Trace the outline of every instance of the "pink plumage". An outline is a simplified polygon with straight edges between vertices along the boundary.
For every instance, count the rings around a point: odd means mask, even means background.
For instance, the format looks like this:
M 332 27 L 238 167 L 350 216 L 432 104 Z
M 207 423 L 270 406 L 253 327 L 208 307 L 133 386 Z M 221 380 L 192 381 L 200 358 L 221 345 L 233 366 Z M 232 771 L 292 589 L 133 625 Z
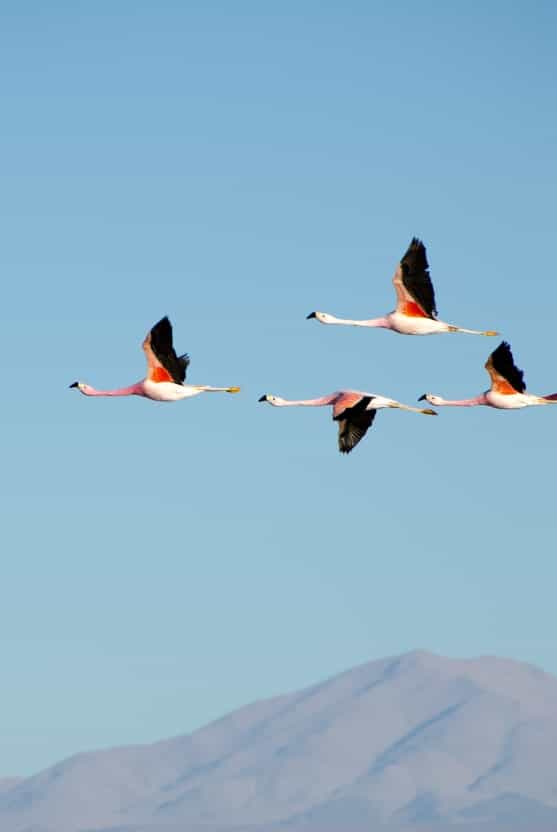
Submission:
M 186 373 L 190 362 L 187 354 L 178 356 L 173 348 L 172 327 L 169 319 L 165 316 L 153 326 L 145 338 L 142 345 L 147 361 L 147 378 L 126 387 L 109 390 L 98 390 L 87 384 L 75 381 L 70 387 L 79 389 L 82 394 L 89 397 L 141 396 L 155 401 L 170 402 L 192 397 L 204 392 L 222 392 L 235 393 L 239 391 L 240 387 L 213 387 L 205 385 L 193 385 L 185 384 Z
M 519 409 L 532 406 L 557 403 L 557 394 L 542 396 L 531 394 L 527 392 L 524 380 L 524 373 L 515 365 L 510 345 L 503 341 L 490 355 L 485 363 L 485 367 L 490 377 L 491 383 L 490 389 L 473 398 L 456 400 L 448 400 L 429 393 L 422 395 L 419 400 L 426 400 L 435 406 L 449 406 L 460 407 L 487 406 L 502 410 Z
M 431 281 L 425 246 L 422 241 L 413 237 L 406 252 L 397 267 L 392 280 L 396 292 L 397 302 L 396 309 L 383 317 L 359 320 L 340 318 L 330 314 L 321 312 L 313 312 L 306 317 L 318 319 L 319 323 L 389 329 L 400 334 L 413 335 L 424 335 L 459 332 L 478 335 L 493 336 L 499 334 L 492 330 L 481 331 L 462 328 L 438 320 L 434 289 Z
M 289 400 L 269 394 L 263 395 L 258 401 L 265 402 L 277 407 L 308 406 L 312 407 L 333 406 L 333 420 L 338 422 L 338 445 L 340 453 L 349 453 L 359 443 L 373 423 L 377 410 L 387 408 L 396 408 L 429 415 L 436 415 L 435 411 L 409 406 L 388 398 L 371 393 L 346 390 L 333 393 L 316 399 L 300 400 Z

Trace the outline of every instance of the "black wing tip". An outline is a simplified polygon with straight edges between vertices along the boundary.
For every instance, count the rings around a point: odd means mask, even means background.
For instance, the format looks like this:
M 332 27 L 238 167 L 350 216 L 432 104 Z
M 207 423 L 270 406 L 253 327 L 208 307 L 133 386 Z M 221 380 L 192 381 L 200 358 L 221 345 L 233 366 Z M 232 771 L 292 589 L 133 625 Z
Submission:
M 79 386 L 79 382 L 77 381 L 69 385 L 69 389 L 76 388 Z
M 418 248 L 426 250 L 425 249 L 425 245 L 422 240 L 423 239 L 413 236 L 410 243 L 408 248 Z
M 517 392 L 522 393 L 527 389 L 524 380 L 524 371 L 518 368 L 515 362 L 509 342 L 503 340 L 491 354 L 491 363 L 495 370 L 506 379 Z
M 429 269 L 429 264 L 427 259 L 426 246 L 420 238 L 413 236 L 401 261 L 403 263 L 409 258 L 413 256 L 419 258 L 418 262 L 420 267 L 427 269 Z
M 187 353 L 181 356 L 177 356 L 173 344 L 173 332 L 172 325 L 168 316 L 164 316 L 152 328 L 150 334 L 150 342 L 151 348 L 157 358 L 163 366 L 170 374 L 174 382 L 178 384 L 183 384 L 185 380 L 186 374 L 190 359 Z
M 420 264 L 425 266 L 426 270 L 429 266 L 427 259 L 426 247 L 421 238 L 413 237 L 412 238 L 400 263 L 404 263 L 412 256 L 420 258 Z
M 503 359 L 512 362 L 514 365 L 514 359 L 511 346 L 509 342 L 504 340 L 492 351 L 491 356 L 492 360 L 497 361 L 497 359 Z
M 346 409 L 340 414 L 332 419 L 345 424 L 339 424 L 338 446 L 341 453 L 349 453 L 358 445 L 365 436 L 368 430 L 372 425 L 377 412 L 375 409 L 371 410 L 366 410 L 372 400 L 373 396 L 363 396 L 361 400 L 351 407 Z
M 155 323 L 151 329 L 151 332 L 158 328 L 163 328 L 161 327 L 167 326 L 171 327 L 172 325 L 168 315 L 165 315 L 159 320 Z
M 437 319 L 437 311 L 434 288 L 430 276 L 425 244 L 418 237 L 413 237 L 405 253 L 400 262 L 404 287 L 421 307 L 426 315 L 433 319 Z

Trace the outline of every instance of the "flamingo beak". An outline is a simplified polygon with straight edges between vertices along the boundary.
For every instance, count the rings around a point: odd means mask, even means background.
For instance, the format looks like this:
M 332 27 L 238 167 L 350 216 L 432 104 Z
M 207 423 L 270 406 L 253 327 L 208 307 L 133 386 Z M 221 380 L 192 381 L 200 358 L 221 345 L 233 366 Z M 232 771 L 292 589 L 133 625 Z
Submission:
M 73 388 L 77 388 L 79 385 L 79 381 L 78 383 L 77 381 L 69 385 L 69 389 Z
M 428 400 L 427 399 L 427 394 L 423 394 L 423 395 L 419 397 L 418 401 Z
M 258 399 L 258 402 L 265 402 L 267 399 L 267 394 L 266 394 L 262 396 Z
M 313 312 L 308 315 L 307 314 L 306 320 L 313 319 L 311 318 L 316 318 L 316 314 L 317 313 Z

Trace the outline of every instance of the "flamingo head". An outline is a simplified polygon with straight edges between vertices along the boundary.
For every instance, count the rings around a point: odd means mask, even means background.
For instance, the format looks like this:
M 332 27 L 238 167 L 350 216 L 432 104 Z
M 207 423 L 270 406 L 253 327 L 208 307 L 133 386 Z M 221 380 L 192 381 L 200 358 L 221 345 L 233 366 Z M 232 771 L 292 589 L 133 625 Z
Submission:
M 442 399 L 439 397 L 429 393 L 425 393 L 417 400 L 420 401 L 426 400 L 430 404 L 439 406 L 442 402 Z
M 314 311 L 307 316 L 306 319 L 310 319 L 315 318 L 320 322 L 325 324 L 334 322 L 334 317 L 326 313 L 318 311 Z
M 77 389 L 84 395 L 90 395 L 95 392 L 93 388 L 89 385 L 85 383 L 76 381 L 68 387 Z
M 277 404 L 280 400 L 279 401 L 279 397 L 269 394 L 264 394 L 264 395 L 260 397 L 258 401 L 261 402 L 268 402 L 268 403 L 273 405 Z

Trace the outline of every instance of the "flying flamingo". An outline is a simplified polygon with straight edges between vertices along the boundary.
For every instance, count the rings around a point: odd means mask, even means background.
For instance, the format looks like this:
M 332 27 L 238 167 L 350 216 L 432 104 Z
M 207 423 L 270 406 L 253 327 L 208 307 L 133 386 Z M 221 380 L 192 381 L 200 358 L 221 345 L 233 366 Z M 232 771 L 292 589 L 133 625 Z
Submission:
M 459 400 L 446 400 L 442 398 L 428 393 L 421 396 L 419 400 L 425 400 L 436 406 L 455 406 L 468 407 L 484 405 L 500 409 L 517 409 L 529 406 L 557 403 L 557 393 L 544 396 L 537 396 L 527 392 L 524 380 L 524 373 L 516 367 L 509 343 L 503 341 L 490 355 L 485 365 L 491 379 L 491 386 L 489 390 L 474 398 Z
M 393 277 L 393 283 L 397 297 L 397 305 L 395 310 L 384 317 L 366 320 L 342 319 L 323 312 L 311 312 L 306 319 L 316 318 L 322 324 L 336 324 L 389 329 L 401 334 L 412 335 L 427 335 L 448 332 L 458 332 L 495 337 L 498 333 L 494 331 L 476 331 L 451 325 L 437 319 L 434 289 L 430 278 L 425 246 L 421 240 L 413 238 Z
M 188 354 L 177 356 L 172 343 L 172 325 L 165 315 L 149 332 L 143 342 L 142 346 L 146 356 L 148 372 L 146 378 L 128 387 L 105 391 L 97 390 L 85 383 L 75 382 L 69 386 L 77 389 L 86 396 L 125 396 L 136 395 L 158 401 L 171 402 L 195 396 L 203 392 L 223 392 L 234 393 L 239 392 L 240 387 L 216 387 L 185 384 L 186 372 L 190 362 Z
M 437 415 L 434 410 L 417 408 L 400 403 L 392 399 L 370 393 L 347 390 L 335 392 L 319 398 L 306 400 L 287 400 L 273 395 L 265 394 L 258 401 L 267 402 L 276 407 L 305 406 L 333 406 L 333 420 L 338 422 L 339 426 L 338 439 L 338 445 L 340 453 L 348 453 L 358 444 L 372 424 L 378 409 L 389 408 L 396 408 L 429 415 Z

